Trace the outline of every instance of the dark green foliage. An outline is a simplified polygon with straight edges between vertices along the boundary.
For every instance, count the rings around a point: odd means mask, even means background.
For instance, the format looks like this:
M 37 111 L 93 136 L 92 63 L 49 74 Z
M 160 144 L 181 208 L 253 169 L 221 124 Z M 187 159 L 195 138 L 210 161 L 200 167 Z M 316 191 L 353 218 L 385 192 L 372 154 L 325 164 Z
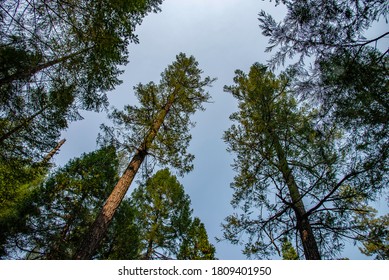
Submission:
M 25 219 L 25 224 L 23 230 L 16 228 L 14 233 L 7 238 L 7 249 L 8 257 L 17 258 L 42 259 L 66 259 L 70 258 L 81 237 L 96 215 L 96 211 L 112 188 L 117 179 L 118 162 L 116 157 L 115 148 L 108 147 L 85 155 L 80 158 L 72 160 L 64 167 L 58 170 L 42 183 L 40 187 L 35 187 L 34 196 L 29 202 L 29 211 L 24 211 L 25 218 L 21 215 L 17 219 Z
M 71 258 L 104 201 L 118 179 L 117 173 L 119 164 L 115 149 L 110 146 L 72 160 L 64 167 L 59 169 L 45 179 L 41 176 L 34 181 L 28 182 L 13 195 L 14 201 L 8 201 L 3 193 L 0 217 L 2 250 L 0 255 L 5 259 L 16 258 L 39 259 L 67 259 Z M 127 200 L 123 202 L 113 220 L 106 237 L 94 258 L 101 259 L 166 259 L 170 258 L 187 259 L 214 259 L 215 248 L 209 242 L 204 226 L 198 218 L 192 219 L 189 198 L 175 176 L 166 169 L 158 172 L 144 184 L 140 185 Z
M 215 247 L 209 242 L 207 233 L 205 229 L 204 225 L 197 216 L 192 222 L 189 228 L 188 228 L 186 237 L 183 240 L 180 247 L 180 250 L 178 254 L 177 259 L 186 260 L 211 260 L 215 259 Z
M 118 150 L 123 150 L 132 154 L 128 164 L 120 178 L 104 204 L 94 222 L 74 256 L 75 259 L 90 259 L 104 238 L 116 211 L 120 205 L 139 170 L 148 155 L 152 155 L 156 163 L 172 166 L 182 174 L 189 172 L 192 168 L 193 155 L 187 153 L 187 148 L 191 137 L 189 131 L 192 124 L 189 117 L 198 110 L 204 109 L 202 103 L 208 101 L 211 96 L 203 89 L 214 81 L 208 77 L 201 78 L 202 71 L 198 67 L 198 63 L 193 56 L 188 57 L 181 52 L 172 64 L 161 74 L 162 78 L 158 86 L 151 82 L 145 86 L 141 84 L 135 88 L 140 106 L 125 106 L 124 111 L 114 110 L 110 116 L 115 126 L 114 128 L 102 125 L 106 137 L 98 137 L 103 146 L 107 144 L 116 146 Z
M 189 196 L 185 195 L 182 186 L 174 176 L 170 175 L 170 171 L 166 170 L 159 171 L 147 181 L 145 185 L 140 185 L 132 194 L 132 200 L 134 204 L 134 208 L 138 211 L 136 222 L 141 230 L 142 241 L 141 258 L 148 259 L 166 259 L 176 255 L 179 248 L 179 244 L 184 233 L 189 227 L 191 222 L 190 217 L 191 213 Z
M 114 218 L 103 243 L 100 247 L 96 256 L 97 259 L 114 260 L 126 260 L 139 259 L 141 251 L 141 239 L 142 241 L 141 229 L 136 222 L 136 217 L 139 213 L 129 199 L 122 202 Z
M 369 44 L 374 43 L 381 39 L 389 33 L 387 32 L 375 38 L 369 39 L 364 38 L 365 32 L 371 27 L 372 23 L 380 19 L 384 20 L 388 17 L 389 7 L 386 0 L 359 0 L 355 1 L 341 0 L 321 0 L 317 1 L 313 0 L 285 0 L 283 1 L 287 8 L 287 15 L 279 24 L 274 20 L 272 16 L 263 11 L 260 12 L 259 17 L 260 25 L 263 35 L 269 37 L 269 44 L 268 51 L 278 48 L 270 62 L 273 66 L 283 64 L 287 58 L 299 56 L 302 63 L 305 57 L 315 56 L 320 59 L 334 52 L 353 49 L 357 50 Z
M 331 106 L 336 106 L 335 117 L 339 119 L 349 128 L 359 125 L 382 128 L 378 130 L 386 130 L 383 126 L 388 124 L 389 100 L 388 94 L 389 86 L 389 69 L 388 71 L 389 61 L 388 57 L 382 57 L 379 52 L 371 48 L 366 48 L 359 51 L 358 56 L 354 50 L 340 52 L 320 61 L 321 87 L 325 89 L 325 94 L 321 94 L 327 107 Z
M 178 182 L 176 177 L 170 174 L 169 170 L 165 169 L 159 171 L 136 189 L 129 198 L 123 201 L 115 215 L 106 237 L 96 257 L 100 259 L 214 259 L 215 249 L 213 245 L 209 243 L 206 231 L 199 218 L 192 219 L 192 209 L 190 209 L 190 199 L 184 192 L 183 186 Z
M 293 70 L 295 77 L 293 84 L 295 94 L 314 105 L 318 111 L 318 121 L 326 126 L 335 126 L 343 130 L 343 143 L 347 143 L 347 162 L 354 163 L 354 169 L 367 170 L 368 178 L 361 184 L 365 186 L 365 197 L 372 199 L 377 199 L 377 192 L 387 187 L 388 177 L 388 150 L 389 144 L 388 125 L 389 83 L 387 37 L 389 33 L 384 27 L 382 32 L 376 35 L 370 35 L 369 29 L 378 21 L 388 21 L 389 6 L 385 0 L 364 0 L 350 1 L 346 0 L 322 1 L 314 1 L 308 0 L 300 1 L 279 1 L 286 4 L 288 13 L 282 21 L 278 23 L 269 15 L 262 11 L 259 15 L 260 26 L 265 36 L 269 37 L 269 44 L 268 51 L 276 50 L 269 64 L 273 67 L 282 64 L 289 58 L 300 57 Z M 304 67 L 304 60 L 309 57 L 314 61 L 311 68 Z
M 8 238 L 16 233 L 28 231 L 26 224 L 26 220 L 29 215 L 37 214 L 36 209 L 31 206 L 36 198 L 35 195 L 39 187 L 37 186 L 43 181 L 44 176 L 47 172 L 46 168 L 40 167 L 28 167 L 20 168 L 19 165 L 14 168 L 12 164 L 21 164 L 14 161 L 11 164 L 7 163 L 1 163 L 0 194 L 0 259 L 6 255 L 6 244 Z M 18 169 L 18 173 L 14 171 Z
M 111 1 L 59 1 L 2 1 L 0 6 L 0 157 L 6 161 L 20 160 L 28 164 L 39 161 L 41 156 L 50 150 L 58 140 L 61 131 L 68 126 L 68 122 L 80 119 L 79 109 L 100 110 L 108 104 L 106 93 L 122 82 L 117 78 L 122 71 L 118 67 L 127 63 L 129 42 L 137 42 L 135 28 L 149 12 L 157 12 L 163 0 Z
M 318 80 L 311 85 L 312 92 L 322 100 L 322 106 L 323 116 L 331 119 L 339 124 L 350 132 L 350 143 L 354 144 L 357 150 L 363 151 L 368 155 L 366 158 L 367 164 L 375 164 L 384 172 L 388 167 L 388 158 L 389 136 L 388 132 L 389 114 L 389 73 L 388 69 L 389 63 L 388 57 L 384 57 L 377 51 L 371 48 L 365 48 L 357 51 L 352 50 L 350 51 L 344 51 L 332 55 L 327 58 L 320 61 L 320 76 Z
M 269 15 L 262 11 L 259 16 L 260 26 L 264 35 L 269 37 L 269 44 L 268 51 L 277 49 L 269 64 L 275 66 L 284 62 L 287 57 L 301 56 L 298 65 L 294 68 L 296 76 L 294 84 L 296 94 L 317 105 L 323 122 L 333 123 L 347 130 L 350 145 L 354 145 L 360 154 L 365 153 L 366 164 L 375 165 L 383 171 L 387 170 L 388 130 L 388 66 L 387 49 L 380 50 L 376 48 L 389 33 L 385 32 L 374 38 L 365 38 L 367 32 L 375 21 L 388 19 L 389 7 L 386 0 L 366 0 L 350 1 L 346 0 L 320 1 L 303 0 L 305 1 L 281 1 L 287 5 L 288 13 L 282 22 L 278 23 Z M 304 69 L 304 57 L 311 57 L 315 60 L 311 70 Z
M 141 242 L 139 259 L 144 259 L 214 259 L 214 255 L 215 249 L 209 242 L 203 225 L 198 218 L 191 220 L 192 210 L 190 207 L 190 199 L 184 192 L 183 186 L 178 182 L 175 176 L 171 175 L 167 169 L 159 171 L 147 181 L 145 185 L 141 185 L 131 194 L 131 201 L 133 209 L 136 209 L 135 222 L 140 232 L 140 238 Z

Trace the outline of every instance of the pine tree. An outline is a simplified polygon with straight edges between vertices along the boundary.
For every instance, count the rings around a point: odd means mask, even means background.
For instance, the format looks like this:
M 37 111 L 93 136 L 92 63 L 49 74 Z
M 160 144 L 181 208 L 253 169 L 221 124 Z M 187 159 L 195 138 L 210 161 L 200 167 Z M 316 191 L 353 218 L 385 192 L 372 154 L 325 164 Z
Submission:
M 186 152 L 190 139 L 189 129 L 191 125 L 190 116 L 198 110 L 203 109 L 202 103 L 209 100 L 209 95 L 204 92 L 204 88 L 213 82 L 209 77 L 202 79 L 201 75 L 202 71 L 198 68 L 198 64 L 194 57 L 188 57 L 181 53 L 176 57 L 176 61 L 164 71 L 159 85 L 152 83 L 145 85 L 139 84 L 135 90 L 141 107 L 133 106 L 126 106 L 124 111 L 115 110 L 111 115 L 111 119 L 118 126 L 114 131 L 112 128 L 104 127 L 107 133 L 113 136 L 115 131 L 119 132 L 118 138 L 112 137 L 106 140 L 114 144 L 119 144 L 123 140 L 122 146 L 135 150 L 131 160 L 103 207 L 75 256 L 76 259 L 87 259 L 91 257 L 105 235 L 107 228 L 139 169 L 147 155 L 152 155 L 161 164 L 169 164 L 183 174 L 189 171 L 194 167 L 190 164 L 194 157 Z M 131 135 L 119 135 L 123 129 L 132 133 Z
M 190 207 L 190 200 L 189 196 L 185 194 L 183 186 L 178 182 L 177 178 L 170 173 L 168 169 L 164 169 L 159 171 L 133 192 L 130 200 L 134 210 L 136 208 L 135 223 L 140 231 L 139 235 L 141 240 L 140 259 L 213 259 L 215 250 L 208 240 L 204 226 L 198 218 L 191 219 L 193 210 Z
M 35 199 L 40 185 L 45 179 L 51 167 L 50 161 L 59 150 L 66 140 L 64 139 L 58 143 L 56 147 L 51 150 L 39 163 L 31 165 L 24 165 L 23 161 L 19 161 L 15 160 L 11 161 L 1 161 L 0 182 L 0 226 L 2 229 L 0 235 L 0 257 L 6 254 L 5 247 L 8 237 L 18 232 L 23 232 L 26 228 L 26 218 L 36 212 L 31 206 Z
M 346 50 L 356 53 L 369 45 L 376 44 L 385 38 L 389 32 L 384 32 L 375 37 L 369 38 L 365 37 L 367 32 L 374 22 L 387 19 L 389 8 L 385 0 L 359 0 L 355 1 L 341 0 L 330 1 L 322 0 L 317 1 L 313 0 L 277 0 L 277 2 L 281 2 L 287 7 L 287 13 L 285 17 L 281 22 L 277 22 L 271 15 L 262 10 L 259 14 L 260 27 L 264 36 L 269 37 L 269 46 L 266 51 L 270 51 L 277 49 L 269 64 L 273 66 L 283 64 L 286 58 L 290 58 L 296 56 L 300 56 L 299 61 L 301 64 L 306 57 L 313 57 L 319 60 L 339 51 Z M 383 56 L 388 52 L 385 48 Z
M 360 155 L 365 154 L 365 165 L 374 165 L 377 173 L 385 174 L 388 170 L 388 102 L 388 51 L 384 41 L 389 32 L 385 31 L 373 36 L 369 34 L 373 23 L 379 21 L 387 20 L 389 8 L 385 0 L 367 0 L 349 1 L 345 0 L 327 1 L 318 1 L 306 0 L 302 1 L 282 0 L 287 9 L 287 14 L 281 22 L 276 22 L 272 16 L 261 10 L 259 16 L 260 26 L 264 35 L 269 38 L 269 44 L 268 51 L 275 51 L 270 61 L 272 67 L 283 64 L 287 58 L 299 57 L 298 63 L 294 66 L 295 76 L 294 83 L 295 91 L 302 98 L 316 105 L 324 122 L 336 124 L 346 130 L 349 135 L 349 139 L 345 139 Z M 304 62 L 308 56 L 314 61 L 308 69 Z
M 192 222 L 188 230 L 186 238 L 184 238 L 180 247 L 180 250 L 178 254 L 178 259 L 191 260 L 211 260 L 215 259 L 215 247 L 209 242 L 207 233 L 204 225 L 197 216 Z
M 389 260 L 389 214 L 377 217 L 377 211 L 370 207 L 365 213 L 357 212 L 355 214 L 355 218 L 362 228 L 366 229 L 365 233 L 358 238 L 362 246 L 359 248 L 362 253 L 368 256 L 374 256 L 378 260 Z
M 237 173 L 232 186 L 235 191 L 232 204 L 241 208 L 242 214 L 237 213 L 228 217 L 224 226 L 224 237 L 234 243 L 238 243 L 240 236 L 248 238 L 244 252 L 249 256 L 269 257 L 276 252 L 281 253 L 280 247 L 285 237 L 296 242 L 299 255 L 304 255 L 306 259 L 332 258 L 343 248 L 343 237 L 347 236 L 355 240 L 363 231 L 352 218 L 356 209 L 364 211 L 367 202 L 375 198 L 376 193 L 385 186 L 385 181 L 377 174 L 376 166 L 365 163 L 363 158 L 354 157 L 359 153 L 345 142 L 341 130 L 332 124 L 321 122 L 316 110 L 305 103 L 299 103 L 293 97 L 292 76 L 285 72 L 277 78 L 262 65 L 254 63 L 248 75 L 238 70 L 234 79 L 236 85 L 224 88 L 239 101 L 239 111 L 231 115 L 231 120 L 235 122 L 225 134 L 224 138 L 229 147 L 229 151 L 236 153 L 237 157 L 234 162 L 234 168 Z M 359 201 L 349 199 L 356 196 L 361 197 Z
M 108 105 L 106 93 L 122 82 L 117 78 L 122 72 L 119 67 L 127 63 L 128 46 L 131 42 L 138 43 L 137 37 L 134 33 L 136 27 L 149 12 L 157 12 L 163 0 L 109 1 L 70 1 L 2 1 L 0 6 L 0 157 L 5 161 L 22 160 L 24 164 L 35 163 L 56 144 L 63 129 L 67 128 L 69 122 L 81 119 L 80 113 L 81 109 L 98 111 Z
M 282 259 L 285 260 L 297 260 L 299 259 L 298 255 L 296 251 L 293 247 L 289 240 L 287 238 L 283 241 L 281 251 L 282 249 Z
M 24 199 L 25 204 L 20 208 L 18 217 L 14 217 L 12 222 L 18 224 L 18 220 L 23 220 L 19 227 L 15 227 L 12 232 L 8 232 L 5 246 L 8 258 L 49 259 L 70 259 L 81 240 L 83 234 L 96 216 L 98 207 L 103 204 L 104 200 L 111 190 L 117 178 L 118 162 L 115 149 L 111 146 L 83 155 L 68 162 L 64 167 L 59 169 L 36 185 L 29 199 Z

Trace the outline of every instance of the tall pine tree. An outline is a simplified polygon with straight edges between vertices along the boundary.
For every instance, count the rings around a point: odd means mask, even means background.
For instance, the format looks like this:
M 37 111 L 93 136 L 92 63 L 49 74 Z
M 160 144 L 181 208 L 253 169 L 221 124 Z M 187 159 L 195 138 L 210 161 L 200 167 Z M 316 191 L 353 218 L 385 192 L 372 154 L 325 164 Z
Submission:
M 158 85 L 152 82 L 146 85 L 139 84 L 134 90 L 141 106 L 126 106 L 124 111 L 115 110 L 111 115 L 112 121 L 117 125 L 116 129 L 105 127 L 108 137 L 107 142 L 127 148 L 134 152 L 128 165 L 103 207 L 75 256 L 76 259 L 87 259 L 91 257 L 106 234 L 107 228 L 139 169 L 147 155 L 151 155 L 161 164 L 168 164 L 177 169 L 183 174 L 190 171 L 193 167 L 191 163 L 193 155 L 187 153 L 187 148 L 191 137 L 189 131 L 192 125 L 189 117 L 198 110 L 203 109 L 202 104 L 210 99 L 209 95 L 204 91 L 204 87 L 210 86 L 213 80 L 209 77 L 201 78 L 202 71 L 198 67 L 198 63 L 193 56 L 189 57 L 182 53 L 177 55 L 176 59 L 162 74 L 161 80 Z M 115 136 L 116 131 L 119 135 Z
M 308 259 L 332 258 L 342 250 L 343 240 L 346 236 L 356 240 L 363 229 L 352 218 L 356 209 L 364 212 L 367 200 L 374 199 L 377 192 L 385 186 L 385 182 L 378 176 L 374 165 L 368 165 L 354 157 L 354 150 L 346 144 L 340 129 L 333 125 L 321 122 L 316 110 L 312 109 L 307 103 L 298 103 L 292 94 L 291 75 L 284 73 L 277 78 L 262 65 L 254 63 L 248 75 L 238 70 L 234 79 L 236 85 L 224 88 L 239 101 L 239 111 L 231 115 L 231 120 L 235 122 L 225 133 L 224 138 L 229 147 L 229 151 L 236 153 L 234 168 L 237 173 L 232 186 L 235 191 L 232 202 L 234 206 L 241 208 L 241 214 L 237 213 L 228 217 L 224 226 L 224 237 L 234 243 L 238 243 L 240 237 L 247 238 L 245 252 L 248 256 L 269 257 L 276 252 L 280 253 L 283 242 L 286 237 L 297 245 L 298 253 Z M 356 196 L 361 197 L 359 201 L 349 199 Z

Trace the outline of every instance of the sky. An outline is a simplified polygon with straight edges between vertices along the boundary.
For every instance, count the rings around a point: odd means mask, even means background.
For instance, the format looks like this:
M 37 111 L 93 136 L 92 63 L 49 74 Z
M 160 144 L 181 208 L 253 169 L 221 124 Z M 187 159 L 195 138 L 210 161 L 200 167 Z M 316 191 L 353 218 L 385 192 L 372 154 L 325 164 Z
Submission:
M 233 195 L 230 187 L 234 174 L 232 168 L 233 156 L 226 151 L 227 146 L 222 139 L 223 133 L 232 124 L 229 120 L 230 114 L 237 110 L 236 103 L 229 93 L 223 92 L 223 85 L 232 85 L 235 70 L 240 69 L 247 72 L 254 62 L 266 63 L 272 54 L 264 52 L 268 41 L 261 33 L 258 20 L 258 14 L 262 9 L 281 20 L 286 12 L 282 6 L 275 7 L 275 2 L 256 0 L 165 0 L 161 7 L 162 12 L 148 15 L 137 29 L 140 44 L 131 44 L 129 50 L 129 64 L 124 67 L 125 73 L 120 77 L 124 82 L 108 95 L 111 105 L 121 109 L 125 104 L 134 104 L 136 100 L 133 93 L 133 88 L 137 83 L 158 82 L 164 69 L 175 60 L 176 54 L 183 52 L 196 58 L 205 75 L 218 79 L 208 91 L 212 97 L 212 103 L 206 104 L 206 111 L 197 113 L 193 118 L 197 125 L 192 131 L 192 139 L 189 150 L 195 157 L 194 170 L 184 177 L 179 179 L 191 199 L 194 216 L 198 216 L 205 225 L 210 241 L 216 246 L 216 257 L 220 259 L 246 259 L 241 252 L 242 246 L 231 245 L 228 241 L 216 242 L 215 237 L 222 237 L 221 222 L 234 211 L 229 203 Z M 84 152 L 90 152 L 97 148 L 96 139 L 101 123 L 107 123 L 105 113 L 83 112 L 84 120 L 72 123 L 62 136 L 67 140 L 55 160 L 56 166 L 62 166 L 71 158 L 80 156 Z M 363 259 L 367 257 L 362 255 L 351 244 L 343 255 L 352 259 Z

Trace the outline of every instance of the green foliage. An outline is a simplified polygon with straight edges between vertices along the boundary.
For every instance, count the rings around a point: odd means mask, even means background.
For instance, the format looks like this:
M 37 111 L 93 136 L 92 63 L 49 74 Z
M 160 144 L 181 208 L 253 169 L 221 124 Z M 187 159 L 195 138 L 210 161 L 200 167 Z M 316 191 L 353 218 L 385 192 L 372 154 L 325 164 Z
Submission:
M 42 183 L 34 192 L 34 196 L 29 202 L 29 211 L 25 211 L 24 216 L 18 217 L 26 220 L 23 230 L 16 229 L 14 234 L 7 237 L 7 253 L 9 257 L 36 259 L 67 259 L 71 257 L 84 232 L 93 221 L 97 208 L 101 205 L 117 179 L 117 171 L 118 163 L 114 147 L 107 147 L 72 160 L 64 167 L 59 169 Z
M 331 121 L 336 122 L 350 132 L 349 141 L 350 145 L 354 145 L 359 154 L 365 153 L 365 164 L 375 165 L 377 170 L 384 174 L 388 171 L 388 158 L 389 136 L 388 132 L 389 100 L 388 94 L 389 88 L 389 75 L 388 68 L 389 62 L 388 57 L 383 56 L 377 51 L 371 48 L 366 48 L 356 51 L 343 51 L 334 54 L 320 61 L 320 76 L 315 85 L 312 85 L 312 92 L 321 96 L 323 116 L 326 113 L 331 116 Z
M 288 239 L 285 239 L 283 243 L 282 244 L 282 259 L 285 260 L 297 260 L 299 259 L 298 255 L 296 251 Z
M 140 185 L 132 194 L 133 207 L 138 211 L 136 222 L 141 230 L 142 242 L 141 258 L 148 259 L 169 258 L 176 253 L 179 247 L 180 238 L 191 224 L 190 217 L 191 213 L 189 197 L 184 192 L 183 188 L 174 176 L 170 175 L 169 171 L 166 169 L 158 172 L 147 181 L 145 185 Z
M 201 79 L 202 71 L 198 68 L 198 64 L 193 56 L 189 57 L 180 52 L 176 59 L 162 74 L 162 78 L 158 86 L 151 82 L 145 86 L 141 84 L 135 88 L 140 106 L 125 106 L 124 111 L 114 110 L 110 117 L 115 127 L 101 126 L 106 134 L 103 138 L 100 134 L 98 140 L 103 145 L 114 145 L 119 150 L 133 153 L 125 170 L 109 196 L 92 226 L 83 240 L 74 257 L 76 259 L 90 259 L 102 241 L 113 218 L 115 213 L 143 163 L 148 155 L 152 155 L 156 163 L 172 166 L 182 174 L 192 170 L 193 155 L 187 153 L 187 148 L 191 137 L 189 131 L 192 124 L 189 117 L 198 110 L 204 109 L 201 104 L 209 99 L 209 94 L 204 91 L 204 87 L 210 85 L 213 80 L 208 77 Z
M 388 107 L 389 99 L 386 94 L 389 90 L 388 71 L 382 71 L 389 65 L 389 61 L 388 57 L 381 57 L 381 55 L 377 50 L 370 48 L 366 48 L 359 50 L 358 56 L 354 50 L 340 52 L 320 61 L 320 68 L 322 88 L 326 88 L 326 93 L 323 97 L 328 108 L 332 104 L 336 104 L 337 110 L 335 111 L 336 117 L 342 120 L 348 128 L 358 125 L 382 126 L 388 122 Z
M 389 260 L 389 214 L 378 217 L 375 216 L 376 210 L 368 215 L 360 215 L 356 217 L 359 221 L 361 226 L 367 228 L 367 234 L 358 238 L 362 243 L 363 247 L 359 248 L 362 253 L 368 256 L 375 256 L 375 259 L 382 260 Z
M 186 151 L 191 140 L 190 129 L 195 125 L 189 118 L 198 110 L 204 110 L 203 103 L 209 101 L 210 95 L 203 89 L 211 85 L 214 80 L 209 77 L 203 78 L 197 62 L 193 56 L 188 57 L 181 52 L 172 64 L 162 73 L 159 85 L 152 82 L 145 85 L 140 84 L 133 88 L 140 105 L 126 105 L 123 110 L 114 109 L 109 117 L 114 122 L 115 127 L 102 126 L 105 135 L 100 137 L 100 142 L 104 144 L 112 144 L 117 145 L 118 149 L 125 149 L 130 152 L 137 148 L 143 149 L 161 165 L 170 165 L 183 174 L 192 170 L 194 156 Z M 154 139 L 150 142 L 150 132 L 154 130 L 154 125 L 162 122 Z
M 207 234 L 203 223 L 201 223 L 200 219 L 196 217 L 192 222 L 188 230 L 187 235 L 182 242 L 179 253 L 178 254 L 177 259 L 186 260 L 211 260 L 215 259 L 215 247 L 209 242 Z
M 80 120 L 79 109 L 99 110 L 108 104 L 106 93 L 122 82 L 117 78 L 122 72 L 119 67 L 127 63 L 129 42 L 138 42 L 134 32 L 136 27 L 149 12 L 157 12 L 163 0 L 109 1 L 59 1 L 25 1 L 2 1 L 0 8 L 0 132 L 0 155 L 5 161 L 20 160 L 35 162 L 39 161 L 41 156 L 55 145 L 63 129 L 67 128 L 69 121 Z
M 265 36 L 269 37 L 268 51 L 276 50 L 269 64 L 273 67 L 283 64 L 287 58 L 299 57 L 298 63 L 294 65 L 292 86 L 299 97 L 316 106 L 318 115 L 317 122 L 325 126 L 335 126 L 343 129 L 342 145 L 347 148 L 342 151 L 345 164 L 357 173 L 365 174 L 364 180 L 349 182 L 339 187 L 339 198 L 335 205 L 347 209 L 354 209 L 363 216 L 370 215 L 371 211 L 366 205 L 367 201 L 376 199 L 381 190 L 387 187 L 388 177 L 388 89 L 388 49 L 379 50 L 379 45 L 389 33 L 385 31 L 375 37 L 365 38 L 374 21 L 387 21 L 389 8 L 385 0 L 370 1 L 366 0 L 352 1 L 341 0 L 331 1 L 280 1 L 285 4 L 288 12 L 284 19 L 278 24 L 270 15 L 263 11 L 259 15 L 260 26 Z M 357 232 L 363 236 L 368 229 L 354 221 L 352 226 L 357 228 Z M 306 57 L 314 58 L 313 68 L 308 69 L 303 65 Z M 324 219 L 335 226 L 336 215 L 332 214 Z M 355 215 L 348 210 L 349 220 Z M 344 210 L 337 215 L 344 215 Z
M 204 226 L 198 218 L 191 219 L 192 211 L 189 197 L 184 192 L 183 187 L 167 169 L 163 169 L 147 180 L 146 184 L 141 184 L 121 206 L 113 222 L 113 226 L 107 236 L 103 251 L 108 252 L 102 254 L 100 258 L 119 259 L 200 259 L 214 259 L 215 248 L 209 242 Z
M 2 251 L 2 258 L 55 259 L 67 259 L 71 258 L 87 230 L 93 222 L 99 209 L 117 181 L 119 161 L 114 148 L 110 146 L 69 161 L 67 165 L 57 170 L 47 178 L 37 177 L 35 181 L 26 182 L 13 195 L 13 200 L 6 200 L 6 194 L 2 192 L 2 201 L 0 212 Z M 168 170 L 164 169 L 157 173 L 132 193 L 131 197 L 123 202 L 113 220 L 104 242 L 94 257 L 100 259 L 165 259 L 169 258 L 188 259 L 214 259 L 215 247 L 209 243 L 204 226 L 198 218 L 191 219 L 190 198 L 185 194 L 182 186 Z
M 36 211 L 31 206 L 34 200 L 39 185 L 44 179 L 48 169 L 43 166 L 37 166 L 33 167 L 25 166 L 21 168 L 18 164 L 24 165 L 20 162 L 13 161 L 11 162 L 2 162 L 0 166 L 0 226 L 1 230 L 0 235 L 0 257 L 2 257 L 6 254 L 6 250 L 5 246 L 7 242 L 7 238 L 11 235 L 26 230 L 26 223 L 27 215 L 34 213 Z
M 388 159 L 388 88 L 388 63 L 387 50 L 380 51 L 377 47 L 377 43 L 384 39 L 389 33 L 385 32 L 374 38 L 365 38 L 365 34 L 375 21 L 387 20 L 389 8 L 385 0 L 367 0 L 349 1 L 345 0 L 327 1 L 281 1 L 286 5 L 288 12 L 282 22 L 278 23 L 269 15 L 262 11 L 259 16 L 260 26 L 264 35 L 269 37 L 269 44 L 268 51 L 277 49 L 270 62 L 273 67 L 284 63 L 286 58 L 300 55 L 299 63 L 294 67 L 295 77 L 294 85 L 296 93 L 307 101 L 317 105 L 322 122 L 333 123 L 345 130 L 349 136 L 346 140 L 358 156 L 354 159 L 361 164 L 375 166 L 376 174 L 376 181 L 383 181 L 382 174 L 387 173 Z M 315 60 L 312 69 L 306 70 L 303 63 L 305 57 L 311 57 Z
M 296 55 L 300 55 L 300 63 L 307 57 L 314 56 L 318 59 L 325 57 L 331 53 L 347 49 L 353 49 L 357 50 L 367 45 L 378 41 L 388 34 L 387 32 L 375 38 L 369 39 L 364 38 L 365 33 L 375 21 L 387 19 L 389 8 L 385 0 L 360 0 L 356 1 L 340 0 L 329 1 L 325 0 L 306 0 L 302 1 L 290 0 L 281 1 L 287 6 L 287 14 L 283 20 L 278 24 L 273 17 L 262 10 L 259 14 L 259 20 L 263 35 L 269 37 L 269 44 L 268 51 L 278 48 L 270 62 L 274 66 L 279 65 L 284 63 L 286 58 L 294 57 Z
M 141 242 L 142 238 L 140 226 L 136 222 L 136 215 L 139 214 L 129 199 L 122 202 L 113 220 L 106 237 L 96 256 L 97 259 L 112 260 L 126 260 L 139 259 L 141 247 Z
M 285 237 L 297 244 L 296 249 L 301 256 L 301 240 L 297 239 L 296 225 L 299 221 L 298 201 L 303 201 L 307 209 L 303 215 L 308 218 L 323 257 L 332 258 L 342 249 L 344 235 L 355 239 L 362 230 L 351 218 L 355 209 L 365 209 L 367 201 L 374 198 L 377 191 L 385 187 L 385 181 L 378 175 L 374 165 L 368 165 L 354 156 L 354 151 L 345 142 L 341 131 L 334 124 L 322 123 L 316 111 L 304 102 L 298 103 L 292 92 L 293 76 L 283 72 L 278 78 L 262 65 L 255 64 L 251 67 L 249 75 L 237 70 L 233 86 L 225 87 L 238 101 L 239 111 L 229 117 L 235 123 L 224 133 L 224 139 L 228 145 L 228 151 L 236 153 L 236 157 L 233 166 L 237 173 L 231 186 L 234 190 L 232 204 L 238 212 L 227 217 L 224 226 L 224 238 L 235 244 L 241 242 L 245 244 L 244 252 L 248 256 L 269 257 L 278 252 Z M 359 201 L 350 201 L 346 199 L 351 195 L 361 197 Z M 346 186 L 352 186 L 349 192 L 344 191 Z M 292 183 L 297 185 L 298 189 L 289 187 Z

